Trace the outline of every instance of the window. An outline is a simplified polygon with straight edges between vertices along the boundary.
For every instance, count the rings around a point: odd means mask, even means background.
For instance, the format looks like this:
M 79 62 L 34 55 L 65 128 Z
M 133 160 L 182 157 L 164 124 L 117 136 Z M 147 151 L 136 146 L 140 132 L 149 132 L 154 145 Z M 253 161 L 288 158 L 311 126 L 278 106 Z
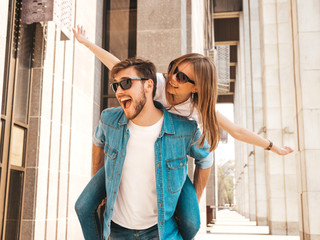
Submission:
M 137 0 L 106 0 L 104 4 L 104 8 L 106 12 L 103 27 L 103 48 L 110 52 L 114 55 L 120 59 L 124 59 L 130 57 L 134 57 L 136 54 L 136 43 L 137 21 Z M 102 110 L 108 107 L 118 106 L 118 102 L 115 97 L 115 96 L 110 87 L 111 82 L 109 79 L 109 73 L 108 69 L 104 66 L 102 77 L 102 99 L 101 104 Z

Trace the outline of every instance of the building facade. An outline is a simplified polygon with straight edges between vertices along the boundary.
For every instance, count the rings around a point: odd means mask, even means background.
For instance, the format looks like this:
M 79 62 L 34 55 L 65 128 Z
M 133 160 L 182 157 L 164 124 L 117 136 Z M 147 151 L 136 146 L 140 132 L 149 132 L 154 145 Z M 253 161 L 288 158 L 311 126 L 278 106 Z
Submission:
M 58 1 L 2 0 L 0 11 L 0 100 L 1 106 L 0 145 L 0 239 L 83 239 L 74 208 L 75 201 L 91 177 L 91 162 L 92 136 L 102 108 L 117 106 L 117 101 L 109 87 L 108 71 L 90 51 L 76 41 L 70 33 L 70 26 L 84 25 L 89 39 L 121 59 L 137 55 L 149 59 L 155 63 L 159 72 L 165 72 L 170 61 L 183 54 L 195 52 L 215 57 L 214 46 L 227 46 L 229 66 L 227 91 L 220 93 L 218 103 L 235 103 L 235 122 L 274 141 L 279 145 L 294 146 L 295 153 L 283 157 L 243 143 L 236 143 L 236 193 L 237 211 L 261 225 L 268 225 L 272 234 L 300 234 L 301 239 L 320 239 L 320 211 L 318 206 L 320 195 L 318 171 L 319 164 L 320 138 L 319 116 L 320 110 L 320 58 L 320 1 L 276 0 L 214 0 L 150 0 Z M 62 8 L 61 12 L 45 20 L 27 21 L 23 17 L 30 1 L 42 6 L 51 3 L 61 7 L 67 4 L 68 8 Z M 216 206 L 214 183 L 216 179 L 212 175 L 206 197 L 201 200 L 202 233 L 205 233 L 206 214 L 214 219 Z M 70 15 L 70 22 L 64 25 L 64 14 Z M 190 160 L 189 174 L 194 172 Z
M 317 206 L 319 195 L 319 187 L 320 180 L 315 171 L 318 165 L 319 139 L 319 108 L 320 98 L 317 90 L 320 86 L 319 72 L 320 68 L 319 59 L 320 48 L 315 42 L 319 41 L 320 19 L 320 1 L 303 2 L 294 0 L 259 1 L 243 0 L 243 10 L 239 17 L 240 39 L 238 46 L 238 54 L 237 77 L 235 89 L 235 120 L 242 125 L 281 145 L 291 146 L 295 149 L 294 153 L 286 156 L 280 156 L 257 147 L 253 147 L 242 143 L 236 143 L 236 189 L 237 209 L 240 213 L 261 225 L 268 225 L 271 234 L 295 235 L 300 234 L 300 239 L 320 239 L 320 212 Z
M 70 33 L 70 26 L 83 25 L 90 40 L 108 50 L 121 59 L 137 55 L 154 61 L 160 71 L 164 73 L 170 60 L 188 52 L 197 52 L 204 53 L 204 17 L 207 1 L 170 1 L 124 0 L 86 1 L 51 1 L 5 0 L 1 2 L 0 29 L 0 41 L 1 45 L 0 56 L 1 127 L 0 198 L 0 221 L 1 239 L 83 239 L 82 233 L 74 208 L 75 201 L 91 177 L 91 161 L 92 135 L 99 118 L 101 110 L 106 107 L 117 106 L 117 102 L 109 86 L 108 70 L 97 60 L 89 50 L 77 42 Z M 23 18 L 27 8 L 35 17 L 39 12 L 43 13 L 41 20 Z M 69 30 L 65 31 L 62 14 L 70 14 Z M 67 3 L 69 8 L 60 7 Z M 52 7 L 52 12 L 45 10 Z M 201 211 L 205 212 L 205 204 Z

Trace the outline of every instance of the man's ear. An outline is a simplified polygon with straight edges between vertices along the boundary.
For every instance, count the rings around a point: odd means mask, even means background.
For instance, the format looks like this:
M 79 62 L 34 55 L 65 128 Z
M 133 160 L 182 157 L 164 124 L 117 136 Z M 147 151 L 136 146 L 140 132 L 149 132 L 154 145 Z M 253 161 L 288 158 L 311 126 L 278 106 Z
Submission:
M 145 83 L 145 89 L 147 92 L 151 91 L 152 92 L 153 91 L 154 83 L 152 79 L 148 79 Z

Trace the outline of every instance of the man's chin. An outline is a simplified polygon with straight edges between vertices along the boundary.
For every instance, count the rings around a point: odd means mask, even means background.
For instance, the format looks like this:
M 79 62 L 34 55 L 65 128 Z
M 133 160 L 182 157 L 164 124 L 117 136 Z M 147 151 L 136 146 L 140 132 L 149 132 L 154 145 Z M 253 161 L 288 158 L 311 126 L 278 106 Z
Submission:
M 137 115 L 136 113 L 131 113 L 127 111 L 124 110 L 125 117 L 129 120 L 133 120 Z

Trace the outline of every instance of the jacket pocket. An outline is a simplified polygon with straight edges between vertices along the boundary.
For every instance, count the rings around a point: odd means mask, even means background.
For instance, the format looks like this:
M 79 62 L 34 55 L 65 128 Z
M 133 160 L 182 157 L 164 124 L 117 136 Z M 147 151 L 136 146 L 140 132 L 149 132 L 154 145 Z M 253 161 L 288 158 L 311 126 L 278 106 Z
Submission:
M 166 161 L 167 166 L 168 186 L 169 192 L 174 193 L 178 192 L 181 190 L 186 178 L 187 174 L 187 160 L 188 162 L 187 156 L 185 156 L 180 158 L 170 159 Z
M 113 177 L 115 165 L 117 155 L 118 151 L 112 148 L 106 144 L 105 145 L 104 149 L 105 157 L 105 166 L 106 176 L 107 180 L 111 181 Z

